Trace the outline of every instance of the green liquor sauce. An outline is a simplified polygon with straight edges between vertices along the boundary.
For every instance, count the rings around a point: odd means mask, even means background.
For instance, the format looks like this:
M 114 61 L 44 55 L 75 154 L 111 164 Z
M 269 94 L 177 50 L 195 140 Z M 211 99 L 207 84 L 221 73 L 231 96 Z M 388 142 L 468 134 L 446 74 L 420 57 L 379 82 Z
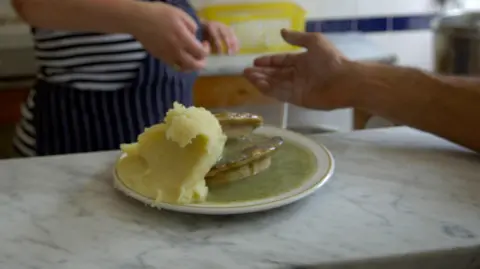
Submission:
M 312 152 L 305 148 L 289 141 L 285 141 L 283 145 L 272 155 L 272 162 L 270 167 L 266 170 L 256 175 L 235 182 L 211 186 L 207 200 L 210 203 L 220 203 L 243 202 L 267 198 L 281 194 L 292 190 L 300 186 L 311 177 L 317 167 L 316 158 Z M 251 140 L 255 141 L 255 137 Z

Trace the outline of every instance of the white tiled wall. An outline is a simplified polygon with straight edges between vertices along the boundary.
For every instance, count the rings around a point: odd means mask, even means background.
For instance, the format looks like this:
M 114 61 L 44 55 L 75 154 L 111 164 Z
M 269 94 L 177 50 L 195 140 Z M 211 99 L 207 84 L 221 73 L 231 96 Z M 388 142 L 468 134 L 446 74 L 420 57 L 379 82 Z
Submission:
M 307 10 L 309 19 L 341 18 L 350 17 L 389 16 L 425 14 L 436 12 L 437 8 L 434 0 L 296 0 Z M 399 59 L 399 63 L 403 65 L 413 66 L 429 70 L 432 70 L 432 32 L 429 30 L 420 30 L 418 31 L 390 32 L 374 33 L 368 34 L 373 40 L 388 51 L 396 52 Z M 466 9 L 480 9 L 480 0 L 460 0 Z
M 435 11 L 434 0 L 331 0 L 299 0 L 298 2 L 305 7 L 308 12 L 308 19 L 315 19 L 344 17 L 360 17 L 381 16 L 410 15 L 431 13 Z M 432 58 L 431 54 L 432 44 L 432 33 L 428 30 L 421 30 L 419 31 L 393 32 L 368 33 L 368 35 L 377 43 L 388 51 L 394 52 L 398 54 L 400 64 L 418 67 L 431 70 L 432 66 Z M 475 1 L 480 3 L 480 0 Z
M 357 7 L 357 15 L 360 16 L 395 15 L 405 15 L 422 14 L 435 11 L 434 0 L 391 0 L 387 1 L 375 0 L 355 0 Z M 337 1 L 338 3 L 342 1 Z

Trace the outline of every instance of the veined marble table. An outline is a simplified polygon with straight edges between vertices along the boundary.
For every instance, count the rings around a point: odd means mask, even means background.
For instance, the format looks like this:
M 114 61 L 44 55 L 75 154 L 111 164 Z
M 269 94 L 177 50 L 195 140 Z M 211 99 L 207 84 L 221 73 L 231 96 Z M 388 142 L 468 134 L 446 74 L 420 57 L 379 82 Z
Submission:
M 122 196 L 111 187 L 111 169 L 118 152 L 109 152 L 29 159 L 0 161 L 0 268 L 17 269 L 35 268 L 40 269 L 65 268 L 73 269 L 208 268 L 291 268 L 302 265 L 314 265 L 318 268 L 449 268 L 480 268 L 480 156 L 433 136 L 407 128 L 393 128 L 347 133 L 336 133 L 311 137 L 329 148 L 337 161 L 336 173 L 330 182 L 311 197 L 287 207 L 263 213 L 223 217 L 187 215 L 152 209 Z

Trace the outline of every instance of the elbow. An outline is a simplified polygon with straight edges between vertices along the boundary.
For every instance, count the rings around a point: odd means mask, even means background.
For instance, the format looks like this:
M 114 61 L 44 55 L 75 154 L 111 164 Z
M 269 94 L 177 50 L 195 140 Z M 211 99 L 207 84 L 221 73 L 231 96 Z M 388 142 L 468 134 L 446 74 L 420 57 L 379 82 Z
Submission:
M 40 8 L 44 1 L 42 0 L 11 0 L 11 4 L 19 17 L 26 22 L 30 24 L 31 24 L 31 20 L 33 19 L 34 13 L 35 15 L 34 10 Z
M 11 4 L 16 12 L 18 16 L 25 20 L 25 13 L 26 5 L 27 7 L 29 1 L 27 0 L 11 0 Z

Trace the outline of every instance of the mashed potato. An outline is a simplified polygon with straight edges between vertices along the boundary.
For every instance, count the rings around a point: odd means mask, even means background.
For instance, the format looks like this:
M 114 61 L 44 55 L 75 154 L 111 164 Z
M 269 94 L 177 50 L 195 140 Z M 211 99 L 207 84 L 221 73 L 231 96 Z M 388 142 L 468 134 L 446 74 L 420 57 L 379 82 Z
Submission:
M 210 112 L 204 108 L 192 107 L 187 108 L 175 102 L 173 109 L 169 110 L 163 123 L 158 124 L 146 129 L 138 138 L 138 143 L 120 145 L 126 156 L 118 163 L 117 171 L 124 184 L 136 192 L 153 199 L 157 202 L 177 203 L 182 204 L 201 202 L 205 200 L 208 193 L 208 188 L 205 181 L 205 176 L 221 156 L 227 139 L 216 117 Z

